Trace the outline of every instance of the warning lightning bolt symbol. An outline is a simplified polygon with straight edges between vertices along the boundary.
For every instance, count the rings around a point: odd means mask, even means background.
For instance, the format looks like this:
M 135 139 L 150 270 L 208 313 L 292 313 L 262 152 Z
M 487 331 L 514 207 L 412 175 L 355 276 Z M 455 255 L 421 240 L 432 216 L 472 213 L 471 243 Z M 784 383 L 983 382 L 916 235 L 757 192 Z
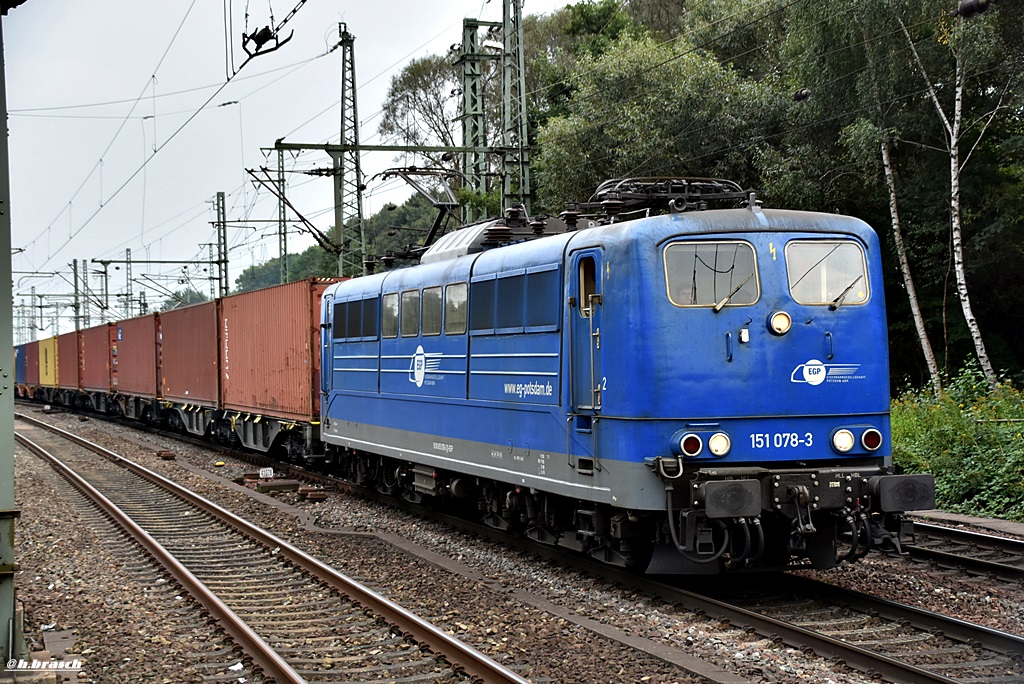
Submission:
M 769 243 L 769 249 L 774 262 L 777 259 L 776 250 L 774 243 Z

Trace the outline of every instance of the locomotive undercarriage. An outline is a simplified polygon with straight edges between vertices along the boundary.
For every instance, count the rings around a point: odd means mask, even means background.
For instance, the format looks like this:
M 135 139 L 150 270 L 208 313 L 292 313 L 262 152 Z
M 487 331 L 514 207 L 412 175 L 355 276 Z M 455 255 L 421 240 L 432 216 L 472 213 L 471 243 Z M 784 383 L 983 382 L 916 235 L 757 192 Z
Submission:
M 863 557 L 873 548 L 901 552 L 901 538 L 912 535 L 913 527 L 902 512 L 934 507 L 934 487 L 931 475 L 892 475 L 888 468 L 869 464 L 859 467 L 771 470 L 759 467 L 709 468 L 688 471 L 675 459 L 655 464 L 655 470 L 666 484 L 666 517 L 660 528 L 660 539 L 647 572 L 654 574 L 682 572 L 689 574 L 799 567 L 828 568 Z
M 707 469 L 665 477 L 667 512 L 631 511 L 556 495 L 483 478 L 462 475 L 383 456 L 329 446 L 325 457 L 330 470 L 354 483 L 419 504 L 428 498 L 433 506 L 470 515 L 495 528 L 514 532 L 541 543 L 567 548 L 616 566 L 644 568 L 648 574 L 708 574 L 801 567 L 828 568 L 858 559 L 874 548 L 899 552 L 901 538 L 913 532 L 902 511 L 931 507 L 931 476 L 894 476 L 883 467 L 771 470 L 760 468 Z
M 429 500 L 432 507 L 472 517 L 496 529 L 513 532 L 543 544 L 571 549 L 610 564 L 626 567 L 643 567 L 651 553 L 658 515 L 649 511 L 631 512 L 606 505 L 580 501 L 488 479 L 447 472 L 426 466 L 369 453 L 327 445 L 325 458 L 328 471 L 356 484 L 415 503 Z

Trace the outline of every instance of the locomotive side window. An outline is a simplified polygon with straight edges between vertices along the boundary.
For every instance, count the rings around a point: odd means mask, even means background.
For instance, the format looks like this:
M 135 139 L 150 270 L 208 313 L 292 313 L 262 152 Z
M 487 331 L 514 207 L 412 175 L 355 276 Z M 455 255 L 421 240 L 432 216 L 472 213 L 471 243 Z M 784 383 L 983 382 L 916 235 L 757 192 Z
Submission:
M 344 339 L 377 337 L 377 297 L 360 300 L 335 303 L 333 310 L 333 339 Z
M 362 325 L 363 320 L 362 311 L 362 302 L 358 300 L 346 303 L 347 309 L 347 313 L 346 332 L 345 337 L 354 338 L 363 336 Z
M 381 322 L 381 330 L 383 338 L 394 338 L 398 336 L 398 318 L 399 302 L 397 293 L 384 294 L 382 299 Z
M 502 277 L 497 282 L 498 289 L 497 296 L 499 304 L 496 313 L 496 320 L 495 327 L 502 330 L 508 330 L 521 331 L 523 326 L 526 288 L 526 275 L 522 274 L 509 277 Z
M 474 281 L 472 285 L 472 298 L 470 302 L 470 330 L 475 331 L 490 331 L 494 329 L 496 280 L 492 278 L 487 280 Z
M 728 241 L 724 242 L 690 242 L 669 244 L 664 251 L 664 265 L 668 298 L 673 305 L 680 307 L 716 307 L 725 300 L 725 306 L 747 306 L 755 303 L 760 296 L 755 254 L 751 244 L 743 242 Z
M 532 271 L 518 270 L 492 275 L 487 275 L 472 281 L 469 315 L 469 327 L 472 335 L 481 335 L 547 332 L 557 329 L 560 311 L 560 274 L 557 264 L 535 267 Z M 593 273 L 593 259 L 589 267 Z
M 454 283 L 448 285 L 445 290 L 445 310 L 444 327 L 446 335 L 454 335 L 465 334 L 467 327 L 467 310 L 468 288 L 467 283 Z
M 377 338 L 378 334 L 378 297 L 372 297 L 362 300 L 362 321 L 361 336 L 366 337 Z
M 825 305 L 835 308 L 844 305 L 863 305 L 869 297 L 865 255 L 859 243 L 848 240 L 827 240 L 823 241 L 794 241 L 787 244 L 785 251 L 790 290 L 793 298 L 797 303 L 808 305 Z
M 591 313 L 591 302 L 590 297 L 597 293 L 597 286 L 595 266 L 595 260 L 591 257 L 581 258 L 578 265 L 579 289 L 580 300 L 578 304 L 580 315 L 585 318 L 590 317 Z
M 426 336 L 440 335 L 442 322 L 442 308 L 441 287 L 436 287 L 424 288 L 422 292 L 422 334 Z
M 408 290 L 401 293 L 401 333 L 402 337 L 413 337 L 419 335 L 420 303 L 420 294 L 418 290 Z
M 349 304 L 348 302 L 339 302 L 334 305 L 333 310 L 333 320 L 332 327 L 333 339 L 342 339 L 348 336 L 347 329 L 347 324 L 348 316 L 347 312 Z
M 526 278 L 526 293 L 525 298 L 526 308 L 525 325 L 527 330 L 540 329 L 552 330 L 557 328 L 559 320 L 560 286 L 559 271 L 555 268 L 528 274 Z

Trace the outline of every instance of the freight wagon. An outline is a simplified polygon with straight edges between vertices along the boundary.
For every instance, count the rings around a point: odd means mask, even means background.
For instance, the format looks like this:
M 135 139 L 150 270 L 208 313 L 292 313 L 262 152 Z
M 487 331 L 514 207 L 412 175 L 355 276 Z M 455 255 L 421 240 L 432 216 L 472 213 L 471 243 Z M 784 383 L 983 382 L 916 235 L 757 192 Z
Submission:
M 322 451 L 319 444 L 320 357 L 318 352 L 321 295 L 335 279 L 310 279 L 243 293 L 188 307 L 123 320 L 24 345 L 24 397 L 38 396 L 54 403 L 85 408 L 176 429 L 265 452 L 278 449 L 294 461 Z

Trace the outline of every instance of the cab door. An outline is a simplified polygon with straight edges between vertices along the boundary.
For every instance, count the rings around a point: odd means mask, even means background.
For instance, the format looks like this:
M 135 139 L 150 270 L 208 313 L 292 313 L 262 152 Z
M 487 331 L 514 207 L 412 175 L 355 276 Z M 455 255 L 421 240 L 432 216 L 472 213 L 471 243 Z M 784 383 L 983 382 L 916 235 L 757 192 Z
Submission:
M 570 311 L 570 344 L 571 408 L 574 413 L 585 416 L 596 416 L 601 410 L 603 385 L 601 337 L 603 252 L 599 247 L 573 253 L 571 262 L 573 267 L 570 294 L 574 303 Z
M 321 393 L 325 396 L 320 406 L 326 406 L 326 396 L 331 390 L 333 375 L 333 327 L 334 321 L 333 296 L 328 294 L 323 296 L 321 306 L 320 342 L 321 350 L 321 361 L 320 365 L 321 373 Z

